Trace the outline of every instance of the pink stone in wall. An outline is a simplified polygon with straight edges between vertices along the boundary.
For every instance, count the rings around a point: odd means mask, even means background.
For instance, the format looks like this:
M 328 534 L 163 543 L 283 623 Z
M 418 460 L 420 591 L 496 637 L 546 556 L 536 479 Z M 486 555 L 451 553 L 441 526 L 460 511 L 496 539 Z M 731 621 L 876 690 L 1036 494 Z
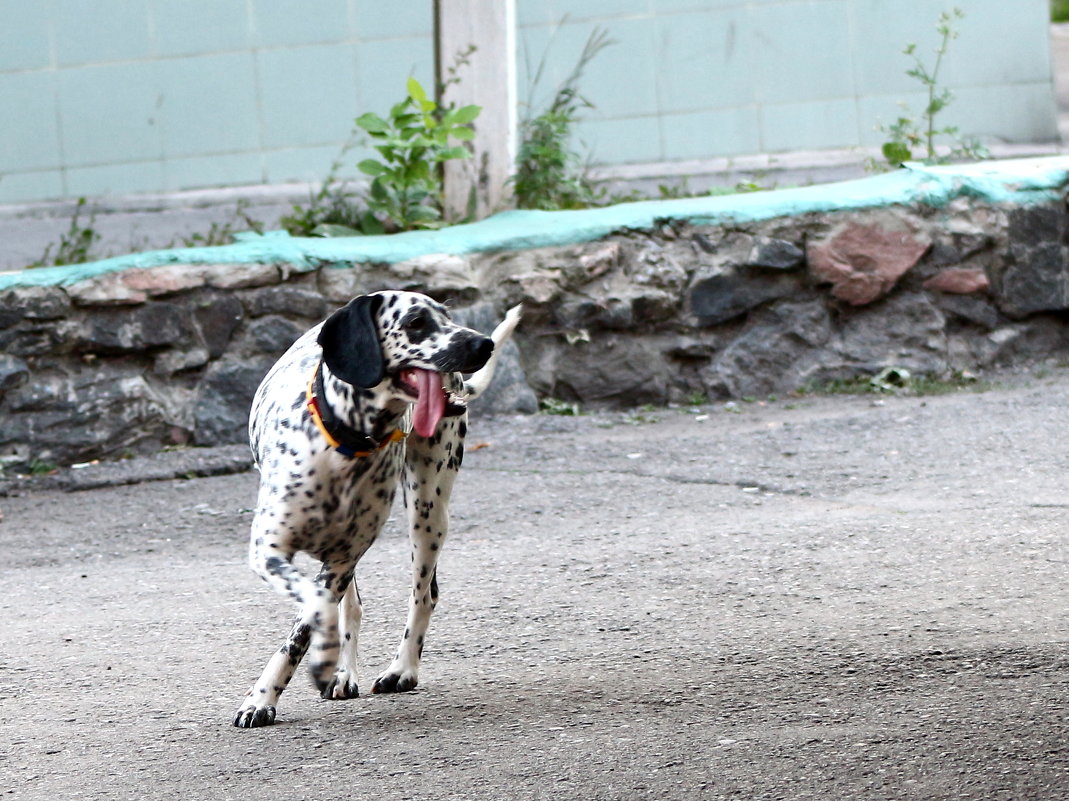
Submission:
M 944 270 L 926 281 L 922 284 L 926 289 L 955 294 L 968 294 L 976 292 L 986 291 L 990 285 L 988 277 L 982 269 L 976 268 L 950 268 Z
M 918 235 L 915 231 L 896 220 L 890 224 L 850 222 L 832 231 L 828 237 L 818 241 L 811 241 L 807 246 L 807 259 L 810 273 L 819 282 L 832 284 L 831 295 L 856 306 L 869 304 L 888 293 L 894 286 L 898 279 L 916 264 L 928 249 L 930 242 Z

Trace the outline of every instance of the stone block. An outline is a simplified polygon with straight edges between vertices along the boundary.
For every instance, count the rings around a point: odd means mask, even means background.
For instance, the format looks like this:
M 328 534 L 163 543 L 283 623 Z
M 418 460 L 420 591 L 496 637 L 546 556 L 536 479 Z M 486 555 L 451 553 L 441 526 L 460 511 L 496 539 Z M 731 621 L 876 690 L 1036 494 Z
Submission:
M 843 320 L 836 341 L 832 343 L 830 360 L 839 359 L 851 374 L 873 374 L 886 367 L 901 367 L 919 373 L 940 373 L 946 368 L 946 318 L 929 296 L 919 293 L 901 293 L 891 297 L 877 305 L 857 311 Z
M 583 271 L 585 280 L 589 281 L 612 271 L 620 266 L 622 258 L 622 247 L 620 243 L 615 241 L 597 243 L 584 249 L 578 257 L 577 264 Z
M 765 236 L 755 236 L 745 262 L 747 266 L 784 271 L 790 271 L 801 269 L 805 264 L 805 252 L 792 242 Z
M 999 326 L 1003 319 L 998 310 L 987 296 L 972 295 L 940 294 L 934 298 L 937 305 L 947 316 L 960 319 L 984 329 L 991 330 Z
M 74 347 L 79 352 L 91 352 L 110 353 L 133 352 L 155 347 L 191 344 L 193 332 L 188 310 L 179 304 L 164 302 L 156 302 L 131 309 L 101 309 L 88 316 L 76 336 Z
M 0 353 L 0 394 L 6 391 L 19 386 L 27 380 L 30 374 L 27 364 L 23 360 L 11 355 Z
M 672 370 L 670 363 L 665 359 L 662 344 L 657 338 L 611 333 L 572 345 L 559 341 L 552 346 L 551 353 L 544 353 L 540 360 L 542 369 L 551 364 L 548 393 L 563 400 L 631 407 L 647 403 L 662 403 L 666 401 Z
M 255 349 L 259 352 L 271 355 L 278 358 L 307 330 L 307 326 L 301 325 L 278 315 L 269 315 L 254 320 L 247 326 L 249 336 Z
M 48 321 L 63 319 L 70 315 L 71 307 L 70 299 L 65 291 L 58 287 L 19 287 L 8 291 L 0 295 L 0 330 L 12 326 L 21 320 Z
M 327 303 L 322 294 L 314 290 L 283 285 L 258 289 L 247 293 L 243 299 L 245 307 L 250 317 L 258 317 L 270 314 L 278 314 L 302 317 L 317 321 L 324 319 L 327 313 Z
M 470 302 L 478 298 L 481 292 L 478 279 L 469 260 L 460 256 L 444 254 L 429 254 L 420 257 L 388 265 L 386 269 L 391 281 L 391 288 L 422 292 L 441 301 L 451 300 Z
M 209 286 L 221 289 L 238 289 L 265 286 L 279 283 L 282 279 L 282 274 L 278 266 L 273 264 L 217 264 L 200 266 L 204 276 L 204 283 Z
M 7 395 L 8 410 L 7 419 L 0 431 L 0 444 L 30 451 L 34 457 L 62 463 L 69 463 L 97 457 L 117 456 L 129 450 L 148 451 L 158 450 L 171 427 L 169 403 L 146 381 L 139 366 L 133 362 L 72 367 L 69 371 L 44 371 L 34 374 L 33 380 Z
M 1007 315 L 1016 319 L 1021 319 L 1037 312 L 1069 310 L 1069 248 L 1057 240 L 1043 240 L 1031 245 L 1011 244 L 998 271 L 992 290 L 999 306 Z M 1048 231 L 1051 226 L 1036 226 L 1028 229 Z
M 852 305 L 865 305 L 871 303 L 890 292 L 900 278 L 918 262 L 931 243 L 904 221 L 888 215 L 867 221 L 851 220 L 834 228 L 825 238 L 808 242 L 807 257 L 809 271 L 816 282 L 832 284 L 831 295 Z
M 209 362 L 209 354 L 206 348 L 194 347 L 189 349 L 173 350 L 168 350 L 156 354 L 153 361 L 153 372 L 164 377 L 169 377 L 180 372 L 201 367 Z
M 1007 234 L 1010 244 L 1030 247 L 1043 243 L 1065 243 L 1069 227 L 1069 221 L 1064 206 L 1041 206 L 1023 207 L 1011 209 L 1007 218 Z
M 820 356 L 833 338 L 833 324 L 829 313 L 821 299 L 782 301 L 755 313 L 741 333 L 723 348 L 702 374 L 704 386 L 710 397 L 762 397 L 770 394 L 793 391 L 806 382 L 819 364 Z
M 988 291 L 990 283 L 985 271 L 978 268 L 952 267 L 943 270 L 923 283 L 924 288 L 931 290 L 952 294 L 968 294 Z
M 507 280 L 519 289 L 519 302 L 532 305 L 539 305 L 548 304 L 557 300 L 563 292 L 562 280 L 563 276 L 558 270 L 538 270 L 512 276 Z
M 353 298 L 367 291 L 366 277 L 361 264 L 351 268 L 325 267 L 318 272 L 318 290 L 329 304 L 343 305 Z
M 232 294 L 218 293 L 204 296 L 190 303 L 190 311 L 192 319 L 201 341 L 212 359 L 217 359 L 224 353 L 235 331 L 243 320 L 244 312 L 241 304 Z
M 194 443 L 206 446 L 248 442 L 248 423 L 250 407 L 257 388 L 274 362 L 269 356 L 247 361 L 227 360 L 212 363 L 198 387 L 193 407 Z
M 759 270 L 734 268 L 710 274 L 705 271 L 696 276 L 687 293 L 687 308 L 699 326 L 711 326 L 727 322 L 771 301 L 796 295 L 802 288 L 800 282 L 792 276 L 767 273 Z
M 134 268 L 98 275 L 75 283 L 67 288 L 67 293 L 73 301 L 81 305 L 119 305 L 143 303 L 152 298 L 189 290 L 206 284 L 203 265 L 176 264 L 147 268 Z

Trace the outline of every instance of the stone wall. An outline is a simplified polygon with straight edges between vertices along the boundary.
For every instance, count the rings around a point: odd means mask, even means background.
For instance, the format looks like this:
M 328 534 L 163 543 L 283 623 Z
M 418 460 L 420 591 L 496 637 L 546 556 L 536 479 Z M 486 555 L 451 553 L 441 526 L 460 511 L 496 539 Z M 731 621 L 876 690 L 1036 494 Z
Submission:
M 288 265 L 176 265 L 109 273 L 66 286 L 15 288 L 0 293 L 0 457 L 23 466 L 35 460 L 66 463 L 185 444 L 211 445 L 244 441 L 251 394 L 268 368 L 299 334 L 356 294 L 382 288 L 413 288 L 450 303 L 460 321 L 488 332 L 510 304 L 525 303 L 525 319 L 489 395 L 473 407 L 480 412 L 534 412 L 537 396 L 619 407 L 682 401 L 697 394 L 720 398 L 787 393 L 811 382 L 876 373 L 887 366 L 933 375 L 1069 354 L 1069 333 L 1063 315 L 1069 307 L 1069 227 L 1063 204 L 1003 208 L 961 198 L 941 209 L 894 207 L 868 211 L 802 215 L 743 225 L 666 224 L 653 231 L 625 231 L 588 245 L 460 256 L 428 256 L 406 262 L 299 271 Z

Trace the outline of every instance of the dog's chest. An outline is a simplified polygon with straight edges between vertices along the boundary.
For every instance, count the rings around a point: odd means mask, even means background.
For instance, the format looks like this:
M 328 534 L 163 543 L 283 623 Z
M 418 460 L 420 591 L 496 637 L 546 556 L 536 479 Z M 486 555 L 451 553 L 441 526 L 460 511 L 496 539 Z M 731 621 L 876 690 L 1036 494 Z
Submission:
M 336 454 L 323 454 L 308 471 L 308 475 L 288 485 L 283 496 L 283 503 L 289 515 L 292 529 L 300 541 L 298 546 L 310 550 L 317 550 L 343 539 L 359 536 L 375 536 L 388 515 L 394 497 L 401 465 L 403 446 L 393 446 L 367 457 L 352 459 Z

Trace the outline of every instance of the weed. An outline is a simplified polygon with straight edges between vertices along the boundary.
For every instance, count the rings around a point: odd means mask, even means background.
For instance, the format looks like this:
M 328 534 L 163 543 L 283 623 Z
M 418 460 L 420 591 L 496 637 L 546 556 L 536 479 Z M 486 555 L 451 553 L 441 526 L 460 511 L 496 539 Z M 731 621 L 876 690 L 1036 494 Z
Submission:
M 602 196 L 594 185 L 576 152 L 570 148 L 571 132 L 582 111 L 594 106 L 579 93 L 578 84 L 588 64 L 601 50 L 614 43 L 603 29 L 595 28 L 588 38 L 573 70 L 556 91 L 548 107 L 536 116 L 526 118 L 520 122 L 520 142 L 515 173 L 511 179 L 518 208 L 551 210 L 583 208 L 597 205 Z M 530 84 L 528 96 L 533 96 L 546 66 L 548 51 L 543 55 Z
M 53 256 L 53 243 L 48 244 L 39 260 L 29 265 L 28 268 L 69 265 L 86 263 L 97 257 L 91 251 L 100 238 L 100 234 L 94 227 L 96 216 L 95 210 L 90 210 L 88 220 L 83 224 L 80 217 L 87 205 L 86 197 L 79 197 L 67 231 L 63 234 Z
M 232 218 L 222 222 L 212 222 L 207 233 L 194 233 L 181 239 L 181 246 L 186 247 L 208 247 L 229 244 L 234 241 L 234 234 L 240 231 L 251 230 L 262 233 L 264 227 L 262 223 L 249 216 L 247 209 L 249 204 L 247 200 L 242 199 L 237 202 Z
M 652 413 L 657 411 L 657 407 L 652 404 L 644 404 L 635 410 L 627 414 L 623 422 L 630 425 L 640 425 L 651 424 L 659 422 L 660 418 Z
M 703 392 L 695 392 L 686 397 L 686 404 L 693 406 L 701 406 L 709 403 L 707 394 Z
M 937 21 L 936 30 L 940 37 L 933 64 L 929 68 L 917 54 L 915 43 L 908 44 L 903 53 L 913 59 L 913 66 L 905 73 L 920 82 L 927 92 L 927 104 L 918 119 L 904 103 L 900 104 L 905 113 L 890 125 L 880 125 L 879 129 L 889 137 L 880 150 L 889 166 L 895 168 L 912 159 L 917 148 L 922 148 L 927 163 L 940 163 L 958 159 L 975 159 L 988 157 L 987 149 L 973 138 L 962 138 L 956 126 L 937 127 L 936 118 L 953 100 L 953 92 L 938 84 L 939 74 L 950 42 L 959 35 L 954 23 L 965 16 L 961 9 L 955 8 L 948 12 L 943 12 Z M 953 143 L 947 156 L 940 157 L 935 149 L 937 137 L 949 137 Z M 868 167 L 878 169 L 879 165 L 870 160 Z
M 35 458 L 31 462 L 29 466 L 29 474 L 33 476 L 39 476 L 50 475 L 58 472 L 58 468 L 56 464 Z
M 278 224 L 291 234 L 297 236 L 322 236 L 359 234 L 363 232 L 363 226 L 368 210 L 357 203 L 346 183 L 338 177 L 346 155 L 357 143 L 358 136 L 355 130 L 332 164 L 323 182 L 317 191 L 310 193 L 308 206 L 293 204 L 291 214 L 283 216 Z
M 474 138 L 474 130 L 470 126 L 482 109 L 474 104 L 440 112 L 436 102 L 428 97 L 416 78 L 410 77 L 407 83 L 407 96 L 391 108 L 387 118 L 368 112 L 357 118 L 356 124 L 370 136 L 381 159 L 364 159 L 356 167 L 371 178 L 367 202 L 372 214 L 365 217 L 363 228 L 365 233 L 433 228 L 441 226 L 444 188 L 438 164 L 449 160 L 470 158 L 470 151 L 462 145 L 450 145 L 450 139 L 466 142 Z
M 776 188 L 773 186 L 766 186 L 751 180 L 749 181 L 741 181 L 729 187 L 723 186 L 718 186 L 712 187 L 705 193 L 710 196 L 725 196 L 765 191 Z
M 414 78 L 409 78 L 406 98 L 392 108 L 387 120 L 369 112 L 356 119 L 353 132 L 333 163 L 319 189 L 310 195 L 308 205 L 295 204 L 291 214 L 281 218 L 280 225 L 291 234 L 299 236 L 348 236 L 418 228 L 436 227 L 441 216 L 442 180 L 439 168 L 442 161 L 471 156 L 464 147 L 448 147 L 448 138 L 469 141 L 474 133 L 469 126 L 481 110 L 478 106 L 438 108 Z M 339 175 L 346 155 L 365 133 L 371 137 L 383 160 L 365 159 L 357 165 L 360 171 L 372 178 L 366 203 L 360 203 Z M 439 92 L 459 80 L 456 73 L 474 51 L 472 46 L 457 55 L 457 61 L 448 70 L 448 79 L 440 85 Z
M 941 377 L 922 375 L 915 376 L 903 368 L 889 367 L 872 376 L 861 375 L 819 382 L 811 382 L 797 391 L 796 395 L 820 395 L 837 394 L 848 395 L 871 394 L 901 394 L 913 396 L 932 396 L 952 393 L 966 389 L 980 392 L 992 388 L 989 383 L 980 381 L 972 374 L 965 371 L 956 371 Z
M 638 425 L 654 424 L 659 422 L 660 418 L 654 415 L 642 414 L 631 414 L 624 418 L 624 423 L 629 425 L 640 426 Z
M 667 200 L 693 197 L 700 193 L 696 192 L 690 188 L 689 181 L 689 177 L 684 176 L 681 180 L 673 184 L 658 184 L 657 191 L 659 200 Z
M 926 376 L 919 376 L 910 383 L 909 389 L 912 394 L 919 396 L 933 396 L 953 393 L 964 390 L 975 392 L 985 392 L 995 388 L 991 382 L 980 380 L 970 373 L 958 371 L 946 378 L 941 378 Z
M 579 416 L 581 413 L 578 403 L 571 403 L 548 397 L 543 399 L 539 403 L 540 412 L 550 415 L 567 416 Z

